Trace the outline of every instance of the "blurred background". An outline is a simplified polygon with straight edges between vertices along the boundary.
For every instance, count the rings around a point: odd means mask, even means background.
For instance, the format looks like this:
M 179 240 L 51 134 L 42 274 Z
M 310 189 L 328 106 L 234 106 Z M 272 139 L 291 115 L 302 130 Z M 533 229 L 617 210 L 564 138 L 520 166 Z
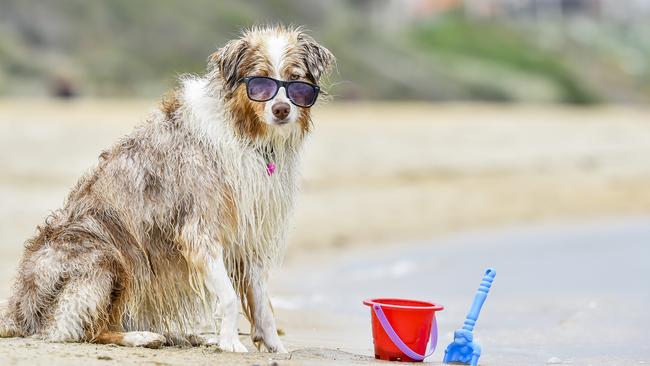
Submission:
M 508 356 L 519 357 L 513 364 L 538 364 L 554 356 L 584 358 L 576 364 L 602 364 L 587 356 L 606 351 L 596 334 L 607 333 L 627 363 L 650 358 L 648 333 L 631 332 L 639 323 L 650 327 L 649 317 L 622 319 L 631 314 L 644 314 L 650 301 L 647 279 L 650 195 L 650 0 L 184 0 L 50 0 L 0 0 L 0 298 L 6 298 L 23 243 L 50 210 L 57 209 L 82 172 L 94 166 L 101 151 L 145 119 L 180 74 L 204 72 L 207 56 L 250 24 L 282 22 L 303 25 L 338 57 L 338 66 L 326 86 L 334 100 L 314 106 L 315 129 L 305 148 L 303 188 L 298 200 L 286 266 L 278 274 L 274 303 L 291 346 L 340 345 L 341 334 L 358 335 L 354 352 L 370 354 L 365 312 L 355 314 L 359 332 L 343 332 L 340 319 L 313 317 L 328 296 L 339 298 L 337 312 L 360 310 L 360 297 L 392 294 L 430 298 L 431 290 L 449 308 L 441 325 L 446 333 L 459 324 L 484 266 L 499 265 L 502 292 L 492 320 L 485 323 L 485 338 L 502 356 L 491 360 L 505 366 Z M 607 290 L 593 288 L 594 278 L 604 268 L 610 268 Z M 473 257 L 472 274 L 460 277 L 462 259 Z M 505 229 L 504 234 L 447 239 L 469 232 L 482 233 Z M 540 272 L 548 282 L 536 284 L 534 294 L 526 291 Z M 605 312 L 603 302 L 619 310 L 615 316 Z M 539 319 L 535 327 L 523 326 L 531 318 Z M 565 225 L 559 232 L 545 225 Z M 375 253 L 380 247 L 388 251 L 383 257 Z M 527 352 L 535 349 L 535 363 Z
M 205 57 L 226 41 L 236 36 L 241 28 L 252 24 L 282 22 L 304 25 L 336 54 L 339 64 L 336 87 L 332 91 L 339 100 L 382 100 L 558 102 L 577 104 L 590 104 L 602 102 L 643 103 L 650 100 L 650 68 L 647 61 L 650 55 L 650 2 L 643 0 L 385 0 L 288 1 L 187 0 L 98 1 L 60 0 L 45 2 L 34 0 L 2 0 L 0 11 L 0 95 L 27 96 L 39 95 L 126 96 L 154 97 L 173 84 L 176 73 L 203 72 Z

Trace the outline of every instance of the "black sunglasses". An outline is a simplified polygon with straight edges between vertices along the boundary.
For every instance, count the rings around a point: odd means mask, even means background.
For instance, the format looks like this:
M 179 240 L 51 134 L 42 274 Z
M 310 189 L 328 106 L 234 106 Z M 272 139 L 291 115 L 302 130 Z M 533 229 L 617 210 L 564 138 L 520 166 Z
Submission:
M 306 108 L 311 107 L 316 101 L 320 90 L 319 86 L 309 83 L 301 81 L 282 81 L 268 77 L 256 76 L 244 77 L 239 81 L 246 84 L 248 98 L 254 101 L 263 102 L 273 99 L 277 94 L 280 88 L 284 87 L 289 100 L 296 106 Z

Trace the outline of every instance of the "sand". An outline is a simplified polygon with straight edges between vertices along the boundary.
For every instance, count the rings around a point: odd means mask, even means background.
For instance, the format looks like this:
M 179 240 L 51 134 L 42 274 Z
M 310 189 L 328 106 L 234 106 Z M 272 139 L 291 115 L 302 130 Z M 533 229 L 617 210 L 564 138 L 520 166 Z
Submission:
M 315 109 L 315 130 L 305 148 L 303 189 L 298 200 L 286 265 L 287 270 L 319 257 L 331 259 L 352 251 L 358 253 L 376 246 L 387 246 L 480 228 L 491 228 L 540 222 L 577 221 L 601 217 L 650 213 L 650 162 L 650 109 L 622 107 L 568 108 L 559 107 L 449 104 L 448 105 L 406 104 L 332 104 Z M 151 101 L 85 100 L 69 103 L 40 100 L 1 100 L 0 109 L 0 298 L 6 298 L 23 242 L 48 212 L 58 207 L 78 176 L 95 163 L 100 151 L 139 122 L 156 103 Z M 288 335 L 282 337 L 292 354 L 283 357 L 254 352 L 245 356 L 219 353 L 213 348 L 147 350 L 91 345 L 46 344 L 32 339 L 0 340 L 0 365 L 127 364 L 268 364 L 272 358 L 282 364 L 371 364 L 370 347 L 365 345 L 367 334 L 346 331 L 346 320 L 289 309 L 278 310 L 278 322 Z M 342 347 L 341 335 L 355 341 L 355 347 Z

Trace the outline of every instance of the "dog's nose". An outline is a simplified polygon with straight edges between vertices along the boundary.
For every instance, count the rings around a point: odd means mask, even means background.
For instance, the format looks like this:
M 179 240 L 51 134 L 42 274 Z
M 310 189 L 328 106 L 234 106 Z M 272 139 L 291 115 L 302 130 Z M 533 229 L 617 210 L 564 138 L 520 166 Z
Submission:
M 288 103 L 284 102 L 278 102 L 272 106 L 272 112 L 274 116 L 280 120 L 283 120 L 289 115 L 290 111 L 290 106 Z

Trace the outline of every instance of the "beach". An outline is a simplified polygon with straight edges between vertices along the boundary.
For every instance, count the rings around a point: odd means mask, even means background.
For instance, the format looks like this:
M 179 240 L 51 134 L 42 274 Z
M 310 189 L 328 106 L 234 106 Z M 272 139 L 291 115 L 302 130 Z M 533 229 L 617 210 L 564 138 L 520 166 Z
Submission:
M 614 227 L 596 250 L 599 258 L 608 258 L 606 247 L 616 244 L 616 240 L 643 236 L 650 207 L 650 109 L 626 106 L 585 108 L 475 104 L 377 103 L 332 103 L 314 109 L 314 128 L 304 148 L 302 188 L 297 200 L 285 264 L 273 274 L 271 284 L 276 315 L 289 356 L 254 352 L 244 355 L 221 353 L 210 347 L 150 350 L 83 344 L 49 344 L 33 339 L 0 339 L 0 365 L 65 364 L 101 365 L 118 364 L 193 365 L 265 365 L 275 361 L 282 365 L 374 364 L 368 321 L 360 300 L 382 289 L 366 290 L 377 271 L 397 274 L 385 291 L 399 293 L 402 276 L 414 276 L 423 265 L 412 258 L 425 256 L 441 267 L 425 270 L 428 279 L 438 274 L 448 279 L 457 275 L 464 280 L 456 294 L 453 287 L 439 287 L 448 294 L 447 312 L 441 326 L 447 331 L 458 327 L 479 281 L 484 263 L 474 261 L 461 276 L 454 272 L 453 263 L 438 261 L 434 247 L 445 247 L 448 254 L 457 245 L 461 255 L 476 247 L 494 247 L 498 253 L 510 253 L 511 247 L 463 239 L 457 244 L 451 239 L 471 233 L 480 237 L 529 228 L 533 234 L 524 238 L 549 238 L 547 252 L 560 254 L 562 248 L 552 245 L 554 232 L 598 232 L 598 227 Z M 24 240 L 32 235 L 49 211 L 60 207 L 66 195 L 81 174 L 94 165 L 100 152 L 145 119 L 157 102 L 149 100 L 82 100 L 68 102 L 37 100 L 0 100 L 0 299 L 7 299 Z M 581 323 L 570 331 L 582 331 L 581 317 L 602 316 L 598 309 L 610 297 L 597 297 L 598 289 L 582 288 L 585 296 L 568 297 L 554 311 L 552 300 L 534 311 L 560 313 L 548 321 Z M 341 290 L 341 302 L 335 290 L 319 291 L 327 274 L 344 264 L 353 270 L 358 264 L 360 280 Z M 637 352 L 622 350 L 610 358 L 574 352 L 569 358 L 600 365 L 649 360 L 648 349 L 640 347 Z M 496 313 L 506 325 L 499 327 L 486 316 L 484 337 L 513 336 L 517 328 L 505 312 Z M 484 358 L 494 364 L 508 364 L 508 346 L 489 337 L 486 342 L 502 352 Z M 362 260 L 381 252 L 402 266 L 373 271 L 372 262 Z M 631 275 L 642 266 L 643 246 L 630 239 L 631 253 L 638 253 Z M 530 347 L 544 343 L 552 334 L 530 333 L 533 342 L 510 347 Z M 580 247 L 581 237 L 567 239 L 574 257 L 592 249 Z M 567 360 L 567 356 L 536 350 L 534 364 L 553 356 Z M 250 350 L 255 350 L 247 334 L 249 326 L 241 320 L 242 339 Z M 640 337 L 637 333 L 613 326 L 625 340 Z M 648 304 L 644 297 L 629 305 L 631 314 Z M 400 295 L 426 296 L 409 286 Z M 347 305 L 335 309 L 322 305 L 330 300 Z M 447 333 L 441 333 L 440 348 L 450 340 Z M 636 223 L 618 231 L 618 221 Z M 647 318 L 632 319 L 649 326 Z M 439 362 L 442 357 L 439 350 L 432 361 Z M 422 287 L 439 285 L 422 280 Z M 415 251 L 401 259 L 402 250 Z M 511 288 L 514 297 L 522 286 Z M 543 253 L 543 242 L 535 247 Z M 548 232 L 536 228 L 550 226 Z M 505 242 L 517 243 L 517 238 Z

